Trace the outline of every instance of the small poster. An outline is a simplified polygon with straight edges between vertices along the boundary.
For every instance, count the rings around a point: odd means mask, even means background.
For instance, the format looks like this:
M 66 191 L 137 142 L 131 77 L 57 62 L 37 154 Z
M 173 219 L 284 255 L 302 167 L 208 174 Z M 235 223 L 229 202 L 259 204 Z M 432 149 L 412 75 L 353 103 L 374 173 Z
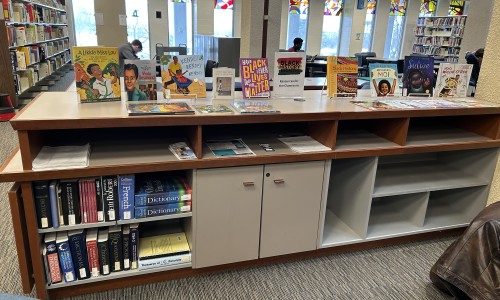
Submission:
M 304 52 L 277 52 L 275 55 L 274 74 L 273 81 L 273 93 L 274 97 L 302 97 L 304 90 L 305 64 L 306 56 Z

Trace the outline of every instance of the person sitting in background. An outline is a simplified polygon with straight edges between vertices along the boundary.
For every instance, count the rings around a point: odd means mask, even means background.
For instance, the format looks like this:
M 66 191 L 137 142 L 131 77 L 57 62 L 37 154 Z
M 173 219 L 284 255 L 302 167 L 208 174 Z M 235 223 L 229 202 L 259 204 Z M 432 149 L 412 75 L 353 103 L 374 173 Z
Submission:
M 470 85 L 471 85 L 475 86 L 477 83 L 479 75 L 481 65 L 484 52 L 484 48 L 480 48 L 474 52 L 470 52 L 468 51 L 465 56 L 465 57 L 467 64 L 472 64 L 473 66 L 470 81 Z
M 288 49 L 288 52 L 299 52 L 303 44 L 303 39 L 296 37 L 293 41 L 293 43 L 294 45 Z
M 124 60 L 127 59 L 138 60 L 139 58 L 137 55 L 138 52 L 142 51 L 142 43 L 138 40 L 136 39 L 131 42 L 123 45 L 118 48 L 119 55 L 119 59 L 120 71 L 121 75 L 123 75 L 123 70 Z

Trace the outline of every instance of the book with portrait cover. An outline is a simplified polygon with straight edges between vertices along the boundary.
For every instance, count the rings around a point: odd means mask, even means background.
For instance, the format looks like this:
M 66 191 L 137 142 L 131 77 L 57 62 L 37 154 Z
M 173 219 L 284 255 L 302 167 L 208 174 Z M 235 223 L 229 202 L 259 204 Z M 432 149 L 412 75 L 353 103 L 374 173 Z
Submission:
M 129 102 L 127 105 L 128 109 L 128 114 L 132 116 L 137 115 L 180 115 L 195 114 L 194 110 L 186 103 L 182 102 L 156 103 L 148 103 L 144 102 L 138 103 Z
M 235 81 L 235 68 L 227 68 L 214 68 L 213 70 L 212 93 L 213 99 L 234 99 Z
M 166 98 L 166 90 L 169 90 L 170 98 L 177 98 L 190 97 L 190 95 L 195 95 L 199 98 L 206 98 L 205 65 L 203 59 L 203 55 L 165 55 L 160 57 L 162 84 L 164 92 L 163 94 Z
M 403 78 L 403 84 L 404 96 L 409 96 L 413 95 L 418 96 L 433 96 L 434 72 L 434 58 L 425 56 L 405 56 Z
M 370 79 L 370 85 L 371 95 L 381 97 L 389 96 L 400 95 L 398 83 L 397 64 L 392 64 L 374 63 L 369 65 Z
M 260 97 L 270 97 L 270 79 L 269 75 L 268 62 L 267 58 L 240 58 L 240 72 L 242 88 L 243 98 Z
M 133 60 L 125 59 L 123 68 L 124 84 L 124 88 L 127 95 L 127 100 L 130 101 L 153 100 L 157 100 L 156 70 L 156 61 L 152 60 Z
M 299 97 L 303 96 L 304 89 L 305 67 L 306 56 L 305 52 L 275 52 L 273 86 L 273 96 L 278 97 Z
M 119 74 L 120 70 L 118 60 L 118 48 L 112 47 L 80 47 L 76 46 L 72 48 L 76 87 L 79 97 L 81 102 L 119 101 L 121 95 Z
M 328 97 L 355 97 L 357 93 L 358 61 L 356 57 L 327 56 L 327 77 Z
M 439 67 L 434 96 L 437 97 L 466 97 L 469 83 L 471 75 L 473 65 L 469 64 L 441 63 Z

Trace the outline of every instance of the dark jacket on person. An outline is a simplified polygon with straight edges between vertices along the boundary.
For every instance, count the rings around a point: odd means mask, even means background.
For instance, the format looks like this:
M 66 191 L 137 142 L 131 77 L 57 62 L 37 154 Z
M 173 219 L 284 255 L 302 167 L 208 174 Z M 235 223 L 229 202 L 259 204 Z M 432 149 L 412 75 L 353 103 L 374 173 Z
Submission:
M 121 46 L 120 46 L 118 50 L 119 54 L 119 58 L 120 72 L 121 76 L 123 76 L 124 70 L 123 71 L 124 61 L 126 59 L 139 59 L 134 50 L 131 43 L 127 43 Z
M 481 66 L 479 58 L 472 52 L 468 52 L 465 57 L 467 64 L 472 64 L 473 66 L 471 74 L 470 83 L 470 84 L 475 86 L 477 83 L 479 75 L 480 70 L 480 66 Z

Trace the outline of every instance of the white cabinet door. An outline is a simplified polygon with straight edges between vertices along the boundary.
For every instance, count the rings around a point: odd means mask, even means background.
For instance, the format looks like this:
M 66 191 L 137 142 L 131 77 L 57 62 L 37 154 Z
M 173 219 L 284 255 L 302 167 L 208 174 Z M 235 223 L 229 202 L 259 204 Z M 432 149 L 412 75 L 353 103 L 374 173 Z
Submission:
M 255 166 L 208 169 L 197 170 L 196 191 L 196 199 L 193 207 L 195 222 L 194 268 L 198 268 L 255 259 L 258 259 L 263 171 L 263 165 Z
M 271 165 L 265 165 L 264 172 L 263 205 L 262 209 L 260 258 L 312 250 L 317 248 L 317 240 L 320 206 L 322 194 L 325 161 L 292 163 Z

